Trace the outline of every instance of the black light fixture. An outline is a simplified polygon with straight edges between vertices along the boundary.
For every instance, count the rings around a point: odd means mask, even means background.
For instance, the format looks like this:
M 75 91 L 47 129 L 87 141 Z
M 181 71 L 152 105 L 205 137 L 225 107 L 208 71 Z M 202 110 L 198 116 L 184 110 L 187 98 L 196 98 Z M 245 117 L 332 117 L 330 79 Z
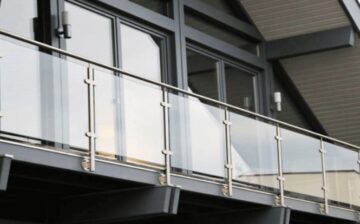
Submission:
M 63 11 L 61 14 L 61 19 L 62 27 L 58 28 L 57 31 L 57 35 L 66 39 L 70 39 L 72 36 L 70 20 L 70 16 L 68 11 Z

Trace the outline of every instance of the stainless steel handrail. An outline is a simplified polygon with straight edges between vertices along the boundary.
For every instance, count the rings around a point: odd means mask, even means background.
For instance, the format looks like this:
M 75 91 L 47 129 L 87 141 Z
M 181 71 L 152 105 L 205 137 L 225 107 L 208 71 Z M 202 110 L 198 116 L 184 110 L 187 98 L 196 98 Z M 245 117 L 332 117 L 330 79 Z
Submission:
M 352 144 L 318 133 L 309 130 L 275 119 L 244 109 L 213 99 L 194 93 L 188 91 L 171 85 L 159 82 L 144 78 L 139 75 L 134 74 L 130 73 L 118 68 L 100 63 L 88 58 L 77 55 L 74 53 L 67 51 L 33 40 L 27 38 L 17 34 L 12 33 L 3 29 L 0 29 L 0 35 L 3 35 L 9 37 L 43 48 L 77 59 L 94 65 L 120 73 L 123 75 L 133 78 L 156 85 L 166 88 L 194 97 L 225 107 L 231 109 L 235 110 L 269 121 L 273 122 L 277 124 L 309 134 L 326 140 L 338 143 L 342 145 L 347 146 L 354 149 L 360 150 L 360 146 Z

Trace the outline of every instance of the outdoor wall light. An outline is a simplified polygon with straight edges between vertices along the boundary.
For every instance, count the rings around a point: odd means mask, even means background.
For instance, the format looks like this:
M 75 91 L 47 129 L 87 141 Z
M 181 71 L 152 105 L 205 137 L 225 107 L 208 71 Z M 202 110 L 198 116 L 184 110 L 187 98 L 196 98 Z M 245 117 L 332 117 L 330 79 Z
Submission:
M 244 109 L 249 110 L 250 108 L 250 97 L 247 96 L 243 98 L 243 105 Z
M 276 111 L 280 112 L 281 110 L 282 112 L 282 104 L 281 106 L 282 101 L 281 92 L 274 92 L 274 102 L 276 106 Z
M 72 36 L 71 29 L 70 18 L 69 18 L 70 16 L 68 11 L 63 11 L 61 14 L 61 19 L 62 27 L 58 28 L 57 33 L 59 37 L 62 37 L 66 39 L 70 39 Z

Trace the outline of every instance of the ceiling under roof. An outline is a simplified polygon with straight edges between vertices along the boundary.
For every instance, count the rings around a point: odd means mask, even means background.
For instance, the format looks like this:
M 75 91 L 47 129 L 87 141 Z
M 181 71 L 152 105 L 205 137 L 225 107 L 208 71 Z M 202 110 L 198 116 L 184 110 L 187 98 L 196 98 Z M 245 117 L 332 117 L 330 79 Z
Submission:
M 351 25 L 351 24 L 338 0 L 239 0 L 266 40 L 272 40 L 314 32 Z

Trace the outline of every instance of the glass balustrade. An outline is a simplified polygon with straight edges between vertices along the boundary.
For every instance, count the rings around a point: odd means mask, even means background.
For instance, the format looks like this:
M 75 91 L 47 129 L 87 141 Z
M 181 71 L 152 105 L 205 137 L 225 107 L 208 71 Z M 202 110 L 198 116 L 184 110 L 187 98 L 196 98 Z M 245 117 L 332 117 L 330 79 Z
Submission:
M 248 116 L 241 115 L 234 112 L 230 112 L 231 132 L 231 141 L 232 163 L 234 168 L 233 177 L 236 180 L 242 183 L 252 184 L 257 187 L 266 187 L 272 191 L 279 187 L 277 179 L 278 173 L 278 161 L 275 137 L 276 133 L 276 128 L 274 125 L 266 123 Z
M 172 157 L 172 166 L 181 170 L 196 174 L 203 174 L 215 177 L 224 177 L 225 173 L 226 152 L 225 145 L 225 131 L 223 122 L 225 114 L 224 110 L 218 107 L 207 104 L 196 98 L 169 93 L 169 100 L 171 105 L 170 112 L 170 129 L 171 149 L 174 153 Z
M 282 146 L 283 174 L 285 178 L 285 191 L 286 195 L 314 200 L 318 200 L 321 202 L 323 195 L 322 186 L 323 188 L 323 175 L 320 150 L 321 146 L 319 139 L 318 139 L 283 128 L 281 130 Z
M 189 90 L 188 93 L 134 78 L 122 73 L 118 70 L 93 65 L 89 62 L 49 53 L 43 49 L 4 37 L 0 37 L 0 107 L 1 111 L 0 126 L 0 138 L 2 139 L 82 153 L 87 153 L 95 148 L 96 156 L 103 159 L 134 164 L 164 170 L 167 164 L 165 158 L 167 141 L 170 141 L 171 159 L 171 172 L 216 181 L 227 184 L 227 174 L 232 173 L 233 185 L 278 194 L 284 192 L 285 196 L 350 208 L 358 208 L 360 204 L 359 152 L 348 144 L 292 127 L 258 115 L 229 108 L 214 101 L 198 97 Z M 95 136 L 95 145 L 90 141 Z
M 326 167 L 327 188 L 328 192 L 328 197 L 331 203 L 331 204 L 340 205 L 347 207 L 357 206 L 360 207 L 360 181 L 358 157 L 359 156 L 358 152 L 349 149 L 329 142 L 325 142 L 324 147 L 326 151 L 325 155 Z

